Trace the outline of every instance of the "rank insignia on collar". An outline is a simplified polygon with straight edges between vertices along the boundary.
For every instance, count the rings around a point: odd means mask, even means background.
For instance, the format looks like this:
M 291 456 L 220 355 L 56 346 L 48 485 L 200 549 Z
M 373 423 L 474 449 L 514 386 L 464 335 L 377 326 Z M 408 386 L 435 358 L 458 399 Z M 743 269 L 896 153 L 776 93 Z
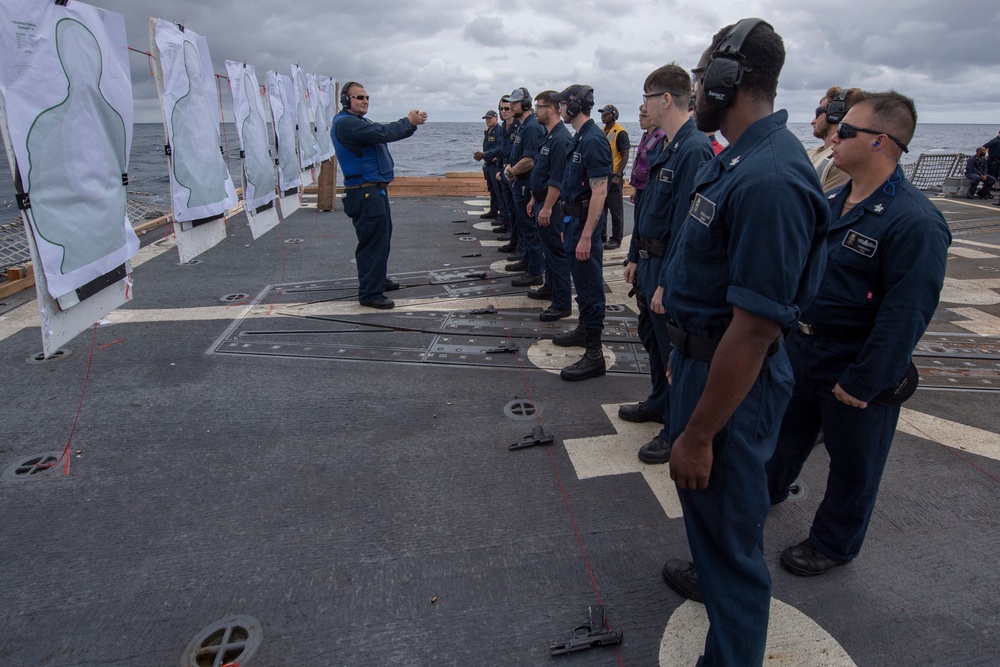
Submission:
M 741 158 L 741 156 L 736 156 L 730 161 L 729 165 L 730 167 L 734 167 L 740 162 Z
M 882 213 L 884 209 L 884 205 L 880 203 L 873 207 L 874 212 L 878 213 Z

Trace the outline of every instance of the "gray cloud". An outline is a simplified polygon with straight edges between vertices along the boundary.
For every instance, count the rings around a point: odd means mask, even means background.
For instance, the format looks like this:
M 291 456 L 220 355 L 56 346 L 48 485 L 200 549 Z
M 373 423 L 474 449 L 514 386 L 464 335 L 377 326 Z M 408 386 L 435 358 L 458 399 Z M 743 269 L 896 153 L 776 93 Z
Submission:
M 428 110 L 432 121 L 477 119 L 504 93 L 521 84 L 534 91 L 583 81 L 594 86 L 602 99 L 631 109 L 647 73 L 668 61 L 692 67 L 718 28 L 746 16 L 761 16 L 772 23 L 785 40 L 788 57 L 780 80 L 778 103 L 788 108 L 793 120 L 808 120 L 820 94 L 832 83 L 882 89 L 894 87 L 915 98 L 925 121 L 949 122 L 960 114 L 964 122 L 993 122 L 1000 93 L 1000 70 L 990 62 L 994 36 L 1000 33 L 1000 7 L 991 0 L 911 0 L 906 3 L 844 0 L 832 8 L 793 0 L 718 0 L 713 3 L 690 3 L 677 0 L 580 0 L 571 6 L 515 0 L 502 5 L 464 0 L 424 0 L 420 2 L 315 0 L 280 3 L 269 0 L 93 0 L 93 4 L 124 14 L 131 47 L 148 50 L 148 15 L 179 21 L 208 38 L 216 72 L 224 74 L 224 59 L 245 60 L 256 67 L 261 77 L 268 68 L 287 73 L 290 63 L 341 80 L 360 79 L 373 96 L 372 115 L 377 120 L 397 118 L 414 106 Z M 160 121 L 159 107 L 146 58 L 132 53 L 131 68 L 137 120 Z
M 504 35 L 504 26 L 503 19 L 499 17 L 478 16 L 464 27 L 463 35 L 472 42 L 485 46 L 496 47 L 502 47 L 509 41 Z

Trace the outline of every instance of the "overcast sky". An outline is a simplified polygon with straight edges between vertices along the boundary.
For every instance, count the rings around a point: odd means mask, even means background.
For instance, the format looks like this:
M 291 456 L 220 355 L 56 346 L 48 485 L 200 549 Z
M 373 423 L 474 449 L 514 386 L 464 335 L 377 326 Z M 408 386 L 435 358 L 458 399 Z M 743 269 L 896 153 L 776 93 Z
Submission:
M 516 86 L 526 86 L 533 95 L 547 88 L 559 90 L 573 82 L 593 85 L 598 105 L 614 103 L 632 121 L 640 101 L 642 83 L 650 70 L 672 61 L 692 68 L 718 28 L 745 17 L 758 16 L 770 22 L 784 39 L 787 55 L 776 106 L 788 109 L 791 121 L 809 121 L 821 94 L 831 85 L 881 89 L 894 88 L 915 98 L 921 122 L 1000 124 L 1000 3 L 995 0 L 847 0 L 822 3 L 805 0 L 615 0 L 577 2 L 441 0 L 92 0 L 91 4 L 124 14 L 130 47 L 149 51 L 148 16 L 178 22 L 207 37 L 216 74 L 225 74 L 225 59 L 245 61 L 255 66 L 261 83 L 268 68 L 288 74 L 291 62 L 342 82 L 358 79 L 372 96 L 370 118 L 391 121 L 415 107 L 428 112 L 430 121 L 473 121 Z M 130 59 L 137 122 L 157 122 L 163 119 L 146 57 L 132 52 Z

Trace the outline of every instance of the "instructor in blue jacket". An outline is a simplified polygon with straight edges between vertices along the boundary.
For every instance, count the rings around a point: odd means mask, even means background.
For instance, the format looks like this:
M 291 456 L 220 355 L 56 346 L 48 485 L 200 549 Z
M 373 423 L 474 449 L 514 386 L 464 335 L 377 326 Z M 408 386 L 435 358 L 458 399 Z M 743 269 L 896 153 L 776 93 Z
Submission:
M 349 82 L 343 86 L 340 98 L 342 110 L 333 120 L 331 135 L 344 179 L 345 189 L 344 210 L 352 219 L 358 241 L 355 253 L 359 280 L 359 301 L 361 305 L 379 309 L 392 309 L 395 304 L 383 292 L 399 289 L 399 284 L 387 278 L 387 266 L 392 229 L 390 208 L 386 187 L 393 179 L 393 161 L 386 144 L 409 137 L 427 120 L 427 113 L 412 109 L 406 117 L 392 123 L 374 123 L 364 117 L 369 107 L 369 97 L 362 85 L 356 82 Z

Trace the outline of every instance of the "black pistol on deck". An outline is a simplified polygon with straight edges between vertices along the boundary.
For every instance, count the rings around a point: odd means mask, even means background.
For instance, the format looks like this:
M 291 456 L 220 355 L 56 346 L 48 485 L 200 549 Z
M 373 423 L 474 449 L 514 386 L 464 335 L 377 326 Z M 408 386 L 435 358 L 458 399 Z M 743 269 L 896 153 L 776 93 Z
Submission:
M 589 623 L 575 628 L 572 634 L 567 640 L 553 642 L 550 647 L 550 655 L 553 656 L 571 653 L 590 649 L 594 647 L 616 645 L 622 642 L 624 632 L 606 629 L 604 609 L 602 605 L 591 605 L 589 609 Z

